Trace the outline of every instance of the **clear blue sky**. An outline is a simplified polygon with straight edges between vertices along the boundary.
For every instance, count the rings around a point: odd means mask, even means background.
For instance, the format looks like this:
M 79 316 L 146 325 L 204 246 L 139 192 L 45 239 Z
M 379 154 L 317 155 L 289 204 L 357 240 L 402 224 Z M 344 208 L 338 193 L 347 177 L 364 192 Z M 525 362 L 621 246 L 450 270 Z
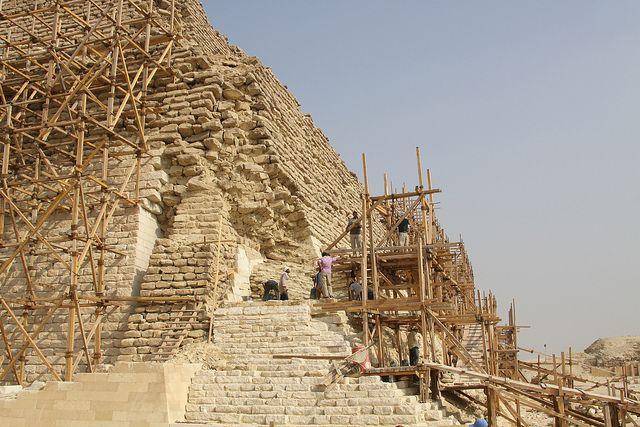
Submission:
M 414 148 L 421 146 L 437 187 L 442 188 L 440 218 L 452 238 L 462 233 L 472 258 L 478 286 L 494 290 L 504 307 L 511 298 L 517 299 L 520 323 L 533 326 L 522 334 L 523 345 L 560 351 L 570 345 L 580 350 L 598 337 L 640 333 L 640 167 L 640 2 L 562 1 L 513 2 L 509 1 L 276 1 L 204 0 L 211 22 L 250 55 L 258 56 L 296 96 L 353 171 L 360 173 L 360 152 L 367 152 L 370 176 L 381 187 L 382 173 L 387 170 L 395 183 L 415 184 Z

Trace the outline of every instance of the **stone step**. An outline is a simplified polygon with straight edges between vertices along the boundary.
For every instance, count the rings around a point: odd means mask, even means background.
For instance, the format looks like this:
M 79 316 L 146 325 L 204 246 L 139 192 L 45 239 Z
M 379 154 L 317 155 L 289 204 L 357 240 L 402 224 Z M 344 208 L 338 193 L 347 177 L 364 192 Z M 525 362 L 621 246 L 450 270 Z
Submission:
M 308 347 L 310 342 L 316 348 L 325 346 L 338 347 L 344 347 L 351 348 L 347 342 L 338 340 L 333 336 L 325 336 L 314 334 L 310 334 L 291 336 L 281 334 L 258 340 L 252 335 L 245 337 L 234 337 L 228 340 L 223 338 L 214 339 L 215 344 L 232 346 L 251 345 L 252 348 L 279 346 L 287 345 L 293 348 L 303 346 Z M 222 347 L 221 350 L 223 351 L 226 349 Z M 305 339 L 305 336 L 310 338 Z
M 262 346 L 266 346 L 270 344 L 289 344 L 294 346 L 297 344 L 305 344 L 305 347 L 310 342 L 316 342 L 331 345 L 348 346 L 347 342 L 339 340 L 335 335 L 324 335 L 315 333 L 311 331 L 306 330 L 301 333 L 294 335 L 283 333 L 271 333 L 267 336 L 260 338 L 259 333 L 252 332 L 244 336 L 240 335 L 232 337 L 214 337 L 215 344 L 239 345 L 243 345 L 247 343 L 253 343 L 255 347 Z M 311 339 L 306 339 L 303 337 L 310 337 Z M 321 346 L 316 344 L 315 347 Z
M 308 307 L 301 309 L 294 307 L 283 305 L 283 301 L 274 301 L 272 305 L 260 307 L 258 306 L 245 309 L 251 311 L 242 313 L 241 308 L 219 308 L 215 310 L 215 317 L 221 321 L 235 321 L 243 318 L 249 321 L 260 321 L 265 319 L 281 317 L 288 314 L 292 319 L 294 318 L 308 321 L 312 320 L 308 316 L 310 312 Z
M 290 365 L 278 364 L 275 363 L 271 364 L 261 363 L 259 364 L 251 361 L 235 360 L 230 361 L 227 365 L 229 371 L 241 371 L 244 373 L 247 371 L 282 371 L 293 370 L 297 371 L 301 370 L 305 370 L 309 371 L 322 369 L 327 370 L 331 367 L 329 364 L 323 361 L 325 363 L 314 363 Z
M 223 333 L 221 324 L 215 324 L 221 330 L 216 332 L 216 339 L 223 341 L 228 341 L 244 339 L 245 340 L 254 338 L 263 341 L 269 341 L 270 339 L 277 338 L 303 339 L 306 337 L 314 337 L 312 338 L 322 337 L 325 339 L 336 339 L 334 340 L 345 339 L 340 334 L 324 331 L 320 331 L 312 325 L 298 330 L 279 330 L 271 325 L 267 328 L 258 328 L 252 327 L 240 328 L 239 326 L 235 332 L 232 328 L 225 328 Z
M 230 348 L 222 354 L 228 360 L 233 361 L 237 358 L 246 358 L 250 356 L 257 358 L 255 359 L 268 357 L 272 354 L 280 354 L 284 355 L 293 353 L 295 350 L 295 354 L 304 355 L 328 354 L 336 357 L 339 361 L 351 355 L 351 351 L 345 348 L 329 347 L 319 348 L 280 346 L 271 348 L 271 352 L 269 349 L 245 349 L 244 351 L 240 348 Z
M 388 390 L 381 392 L 352 391 L 346 392 L 341 396 L 337 392 L 323 393 L 310 390 L 305 392 L 281 390 L 233 390 L 221 388 L 217 389 L 207 388 L 201 393 L 193 393 L 191 402 L 199 404 L 248 404 L 269 404 L 275 400 L 287 400 L 288 404 L 292 399 L 295 404 L 313 404 L 317 401 L 319 405 L 337 406 L 350 405 L 357 402 L 365 404 L 368 398 L 374 404 L 380 403 L 380 398 L 391 399 L 402 404 L 417 403 L 417 396 L 407 391 L 409 389 Z
M 267 319 L 256 320 L 255 322 L 248 322 L 241 319 L 224 319 L 216 320 L 216 326 L 220 331 L 231 332 L 238 332 L 242 333 L 253 330 L 254 331 L 266 332 L 273 331 L 314 330 L 323 332 L 328 330 L 328 325 L 324 324 L 317 324 L 300 319 L 297 323 L 294 319 L 287 318 L 285 313 L 281 317 L 271 316 Z
M 393 426 L 404 425 L 421 425 L 426 421 L 417 415 L 404 415 L 392 414 L 388 415 L 368 414 L 261 414 L 244 414 L 235 412 L 225 413 L 197 413 L 189 412 L 187 415 L 187 421 L 197 421 L 209 423 L 218 423 L 226 425 L 268 425 L 272 424 L 277 425 L 347 425 L 351 426 L 374 425 L 389 425 Z M 239 408 L 233 408 L 234 411 Z
M 249 346 L 249 348 L 258 349 L 262 348 L 267 349 L 275 347 L 289 347 L 293 348 L 302 347 L 306 348 L 311 347 L 315 349 L 324 347 L 351 348 L 348 342 L 336 340 L 333 336 L 326 337 L 322 337 L 318 335 L 311 335 L 311 339 L 302 339 L 298 340 L 299 336 L 293 336 L 279 335 L 281 336 L 269 337 L 272 339 L 257 340 L 251 339 L 252 337 L 241 338 L 227 341 L 223 339 L 214 339 L 214 343 L 219 345 L 222 351 L 226 351 L 225 345 L 232 347 Z M 297 353 L 290 353 L 294 356 Z
M 247 346 L 253 349 L 289 346 L 294 348 L 303 346 L 305 347 L 312 347 L 316 349 L 322 347 L 329 347 L 350 348 L 349 344 L 343 341 L 340 341 L 331 336 L 330 337 L 313 334 L 308 334 L 304 335 L 289 336 L 285 335 L 277 335 L 259 339 L 255 336 L 222 338 L 215 339 L 215 343 L 221 346 L 221 351 L 227 350 L 223 345 L 234 347 L 243 346 Z M 291 353 L 293 357 L 297 353 Z
M 204 386 L 202 390 L 221 390 L 244 391 L 264 391 L 283 390 L 282 387 L 291 386 L 296 386 L 297 389 L 322 393 L 320 382 L 321 377 L 283 377 L 276 380 L 265 377 L 256 377 L 249 379 L 245 377 L 232 377 L 230 378 L 220 378 L 214 383 L 207 383 L 199 382 Z M 369 396 L 376 396 L 383 397 L 387 394 L 395 394 L 399 396 L 411 395 L 414 389 L 408 388 L 399 389 L 389 385 L 388 383 L 379 384 L 344 385 L 336 389 L 335 393 L 348 393 L 358 391 L 367 392 Z M 265 389 L 265 385 L 273 386 Z
M 215 376 L 215 378 L 198 378 L 192 382 L 195 385 L 200 384 L 213 386 L 216 384 L 261 384 L 267 383 L 272 384 L 288 384 L 292 382 L 288 379 L 292 379 L 300 383 L 315 385 L 319 385 L 323 377 L 322 372 L 316 371 L 307 371 L 301 370 L 292 372 L 271 371 L 249 372 L 245 375 L 234 373 L 230 375 L 223 374 Z M 367 383 L 360 383 L 356 381 L 348 382 L 343 381 L 334 386 L 336 391 L 354 391 L 358 390 L 363 391 L 392 390 L 415 390 L 417 385 L 397 385 L 393 382 Z
M 407 424 L 388 424 L 397 427 L 443 427 L 447 426 L 460 427 L 467 427 L 469 424 L 457 424 L 456 422 L 449 420 L 442 420 L 437 422 L 429 421 Z M 243 427 L 255 427 L 256 423 L 248 424 L 240 422 L 236 423 L 210 421 L 197 423 L 195 422 L 178 422 L 180 423 L 169 424 L 169 427 L 201 427 L 204 425 L 231 425 Z M 332 416 L 333 422 L 331 422 L 331 419 L 325 422 L 308 422 L 299 424 L 290 422 L 286 425 L 289 427 L 300 427 L 323 426 L 346 427 L 353 427 L 353 424 L 341 424 L 337 422 L 339 416 Z M 299 418 L 302 421 L 309 420 L 305 415 Z M 317 416 L 321 418 L 326 416 Z
M 216 315 L 222 316 L 227 314 L 246 315 L 268 314 L 274 312 L 310 312 L 310 304 L 297 301 L 253 301 L 251 302 L 225 302 L 224 306 L 220 307 L 216 310 Z
M 326 422 L 313 422 L 313 415 L 310 420 L 308 420 L 307 416 L 302 416 L 299 418 L 294 418 L 289 416 L 290 419 L 304 421 L 308 421 L 298 424 L 290 422 L 286 425 L 290 427 L 331 426 L 336 427 L 353 427 L 353 424 L 339 424 L 337 421 L 339 416 L 332 417 L 334 422 L 331 422 L 331 418 Z M 442 420 L 436 422 L 430 421 L 420 422 L 413 424 L 389 424 L 398 427 L 398 426 L 407 427 L 411 426 L 414 427 L 467 427 L 469 424 L 457 424 L 456 422 L 449 420 Z M 169 427 L 201 427 L 204 425 L 232 425 L 240 427 L 255 427 L 256 424 L 234 423 L 209 421 L 207 422 L 182 422 L 169 424 Z M 316 416 L 318 417 L 325 417 L 326 416 Z
M 303 355 L 313 355 L 321 353 L 325 354 L 328 353 L 345 358 L 351 354 L 351 350 L 343 346 L 330 346 L 318 347 L 283 345 L 279 345 L 266 348 L 243 348 L 240 346 L 225 348 L 223 354 L 231 357 L 247 355 L 265 356 L 275 354 L 289 354 L 293 353 Z
M 150 362 L 142 364 L 134 362 L 117 362 L 109 372 L 110 373 L 122 373 L 124 372 L 129 373 L 134 372 L 138 374 L 147 373 L 164 373 L 165 365 L 161 363 Z
M 425 413 L 442 415 L 440 411 L 431 409 L 417 405 L 398 405 L 394 406 L 384 405 L 379 405 L 373 401 L 366 405 L 351 406 L 349 405 L 321 405 L 320 402 L 308 402 L 297 405 L 290 405 L 287 401 L 274 399 L 271 403 L 265 403 L 257 404 L 250 400 L 235 399 L 227 402 L 219 402 L 196 405 L 192 404 L 187 404 L 187 411 L 192 412 L 217 413 L 240 413 L 263 414 L 289 414 L 322 415 L 350 415 L 367 414 L 390 415 L 395 414 L 420 416 L 424 418 Z
M 202 390 L 209 392 L 218 391 L 241 393 L 246 392 L 256 392 L 289 391 L 321 393 L 320 386 L 316 383 L 311 384 L 307 383 L 286 384 L 275 384 L 272 382 L 265 382 L 263 383 L 238 383 L 194 384 L 193 391 Z M 368 397 L 370 393 L 375 394 L 382 390 L 360 390 L 358 385 L 337 385 L 334 391 L 354 393 L 358 392 L 367 393 Z M 408 392 L 403 395 L 412 396 L 415 394 Z M 385 393 L 389 393 L 389 389 L 382 389 Z

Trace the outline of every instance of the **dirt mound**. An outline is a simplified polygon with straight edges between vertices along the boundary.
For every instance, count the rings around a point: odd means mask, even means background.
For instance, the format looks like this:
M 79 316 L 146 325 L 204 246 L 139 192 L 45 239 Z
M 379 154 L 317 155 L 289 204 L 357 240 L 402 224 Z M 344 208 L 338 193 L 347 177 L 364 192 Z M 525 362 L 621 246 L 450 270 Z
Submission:
M 589 359 L 589 363 L 593 365 L 610 367 L 622 365 L 624 362 L 635 361 L 640 361 L 640 336 L 621 336 L 613 337 L 601 338 L 597 340 L 584 350 Z

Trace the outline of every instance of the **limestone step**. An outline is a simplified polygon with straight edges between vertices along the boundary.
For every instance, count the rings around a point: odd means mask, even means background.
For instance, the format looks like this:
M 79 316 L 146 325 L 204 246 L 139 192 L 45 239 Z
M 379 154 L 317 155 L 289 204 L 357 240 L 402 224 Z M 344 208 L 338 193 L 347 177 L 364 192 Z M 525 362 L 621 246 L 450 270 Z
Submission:
M 218 393 L 206 391 L 205 396 L 201 397 L 193 396 L 190 401 L 194 404 L 202 406 L 207 405 L 263 405 L 267 406 L 281 404 L 285 405 L 308 406 L 327 406 L 340 407 L 356 405 L 361 406 L 373 406 L 386 404 L 387 406 L 410 405 L 417 405 L 418 401 L 416 396 L 410 396 L 399 393 L 387 393 L 385 397 L 377 396 L 366 396 L 355 395 L 353 396 L 349 393 L 342 397 L 325 397 L 314 395 L 288 392 L 284 391 L 260 391 L 247 394 L 242 392 L 230 395 L 222 392 Z M 190 410 L 197 410 L 193 405 Z
M 328 353 L 345 357 L 351 354 L 347 346 L 338 346 L 304 347 L 301 345 L 274 345 L 267 348 L 243 348 L 240 346 L 226 348 L 224 353 L 230 356 L 239 356 L 250 355 L 261 356 L 273 354 L 288 354 L 294 352 L 301 355 L 313 355 L 321 353 L 324 354 Z
M 198 382 L 203 385 L 202 390 L 269 391 L 281 389 L 286 390 L 285 386 L 294 386 L 298 389 L 304 389 L 310 391 L 318 391 L 319 381 L 320 377 L 277 377 L 279 378 L 261 376 L 248 379 L 244 377 L 217 378 L 215 383 L 208 383 Z M 366 392 L 367 396 L 376 397 L 383 397 L 386 395 L 407 396 L 416 389 L 412 388 L 397 388 L 388 383 L 382 383 L 380 384 L 371 384 L 349 385 L 340 387 L 333 391 L 329 392 L 337 396 L 341 393 Z M 264 384 L 270 385 L 273 390 L 265 390 Z
M 442 420 L 444 421 L 432 422 L 422 422 L 412 425 L 418 427 L 467 427 L 469 424 L 458 424 L 454 421 L 450 420 Z M 229 423 L 223 422 L 209 422 L 203 423 L 189 422 L 184 422 L 169 424 L 169 427 L 201 427 L 204 425 L 229 425 Z M 353 424 L 339 424 L 336 422 L 329 422 L 321 424 L 317 423 L 308 423 L 300 424 L 288 423 L 287 426 L 292 427 L 300 427 L 323 426 L 330 425 L 336 427 L 353 427 Z M 255 427 L 255 424 L 235 423 L 234 426 L 243 427 Z M 403 424 L 390 424 L 397 427 Z
M 421 425 L 453 425 L 442 420 L 438 420 L 437 424 L 429 423 L 417 415 L 407 415 L 391 414 L 387 415 L 371 414 L 350 414 L 346 413 L 332 414 L 286 414 L 264 413 L 237 413 L 238 409 L 246 409 L 253 410 L 253 408 L 243 408 L 231 407 L 228 413 L 219 412 L 215 413 L 198 413 L 188 412 L 186 421 L 210 424 L 237 425 L 268 425 L 272 423 L 276 425 L 344 425 L 356 426 L 369 425 L 387 425 L 391 426 L 406 425 L 416 426 Z

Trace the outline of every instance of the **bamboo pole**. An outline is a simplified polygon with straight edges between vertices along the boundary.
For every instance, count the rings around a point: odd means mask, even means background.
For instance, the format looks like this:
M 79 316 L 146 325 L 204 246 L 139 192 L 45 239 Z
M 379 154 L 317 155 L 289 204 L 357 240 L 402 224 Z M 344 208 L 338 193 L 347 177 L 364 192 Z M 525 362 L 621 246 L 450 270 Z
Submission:
M 382 326 L 379 313 L 376 317 L 376 329 L 378 349 L 378 361 L 379 367 L 385 367 L 386 365 L 385 359 L 384 344 L 384 340 Z
M 36 352 L 42 361 L 47 367 L 56 380 L 60 381 L 61 379 L 51 364 L 34 341 L 29 334 L 24 328 L 11 309 L 7 304 L 4 299 L 0 297 L 0 303 L 15 322 L 16 326 Z M 4 371 L 2 375 L 7 375 Z M 9 367 L 5 368 L 6 371 Z
M 554 398 L 554 407 L 555 411 L 560 415 L 554 418 L 554 425 L 557 427 L 568 427 L 569 425 L 565 417 L 565 402 L 563 392 L 563 384 L 564 380 L 560 378 L 557 372 L 558 367 L 556 363 L 556 356 L 555 354 L 552 355 L 553 369 L 553 378 L 554 382 L 558 389 L 558 394 Z M 562 359 L 564 359 L 563 352 L 562 354 Z
M 4 380 L 9 370 L 14 368 L 16 363 L 20 360 L 20 356 L 24 353 L 30 344 L 30 340 L 26 340 L 21 347 L 14 356 L 10 357 L 10 362 L 8 365 L 0 375 L 0 381 Z M 39 325 L 37 326 L 32 335 L 32 339 L 35 340 L 44 327 L 55 313 L 59 309 L 61 305 L 63 300 L 61 299 L 55 307 L 50 308 L 49 313 L 41 320 Z M 22 378 L 17 381 L 21 382 Z
M 362 196 L 362 231 L 363 235 L 362 244 L 361 267 L 362 295 L 362 306 L 361 310 L 363 334 L 363 340 L 365 347 L 369 345 L 369 331 L 368 320 L 367 301 L 368 297 L 367 270 L 367 230 L 369 226 L 367 219 L 368 215 L 367 211 L 368 205 L 366 196 Z
M 380 298 L 379 291 L 379 280 L 377 267 L 376 246 L 374 243 L 373 216 L 373 210 L 371 206 L 369 191 L 369 186 L 367 168 L 366 156 L 363 152 L 362 157 L 363 175 L 365 195 L 364 196 L 367 207 L 366 214 L 367 214 L 368 234 L 370 245 L 371 275 L 371 279 L 373 287 L 374 298 Z M 368 287 L 366 283 L 363 283 L 363 294 L 368 293 Z M 363 296 L 363 302 L 365 299 Z
M 4 323 L 0 317 L 0 333 L 2 336 L 3 341 L 9 362 L 14 362 L 14 357 L 12 354 L 12 348 L 11 343 L 7 336 L 6 332 L 4 328 Z M 13 371 L 15 379 L 18 384 L 22 385 L 22 380 L 20 375 L 15 367 L 15 362 L 11 368 Z M 0 366 L 2 365 L 0 362 Z

